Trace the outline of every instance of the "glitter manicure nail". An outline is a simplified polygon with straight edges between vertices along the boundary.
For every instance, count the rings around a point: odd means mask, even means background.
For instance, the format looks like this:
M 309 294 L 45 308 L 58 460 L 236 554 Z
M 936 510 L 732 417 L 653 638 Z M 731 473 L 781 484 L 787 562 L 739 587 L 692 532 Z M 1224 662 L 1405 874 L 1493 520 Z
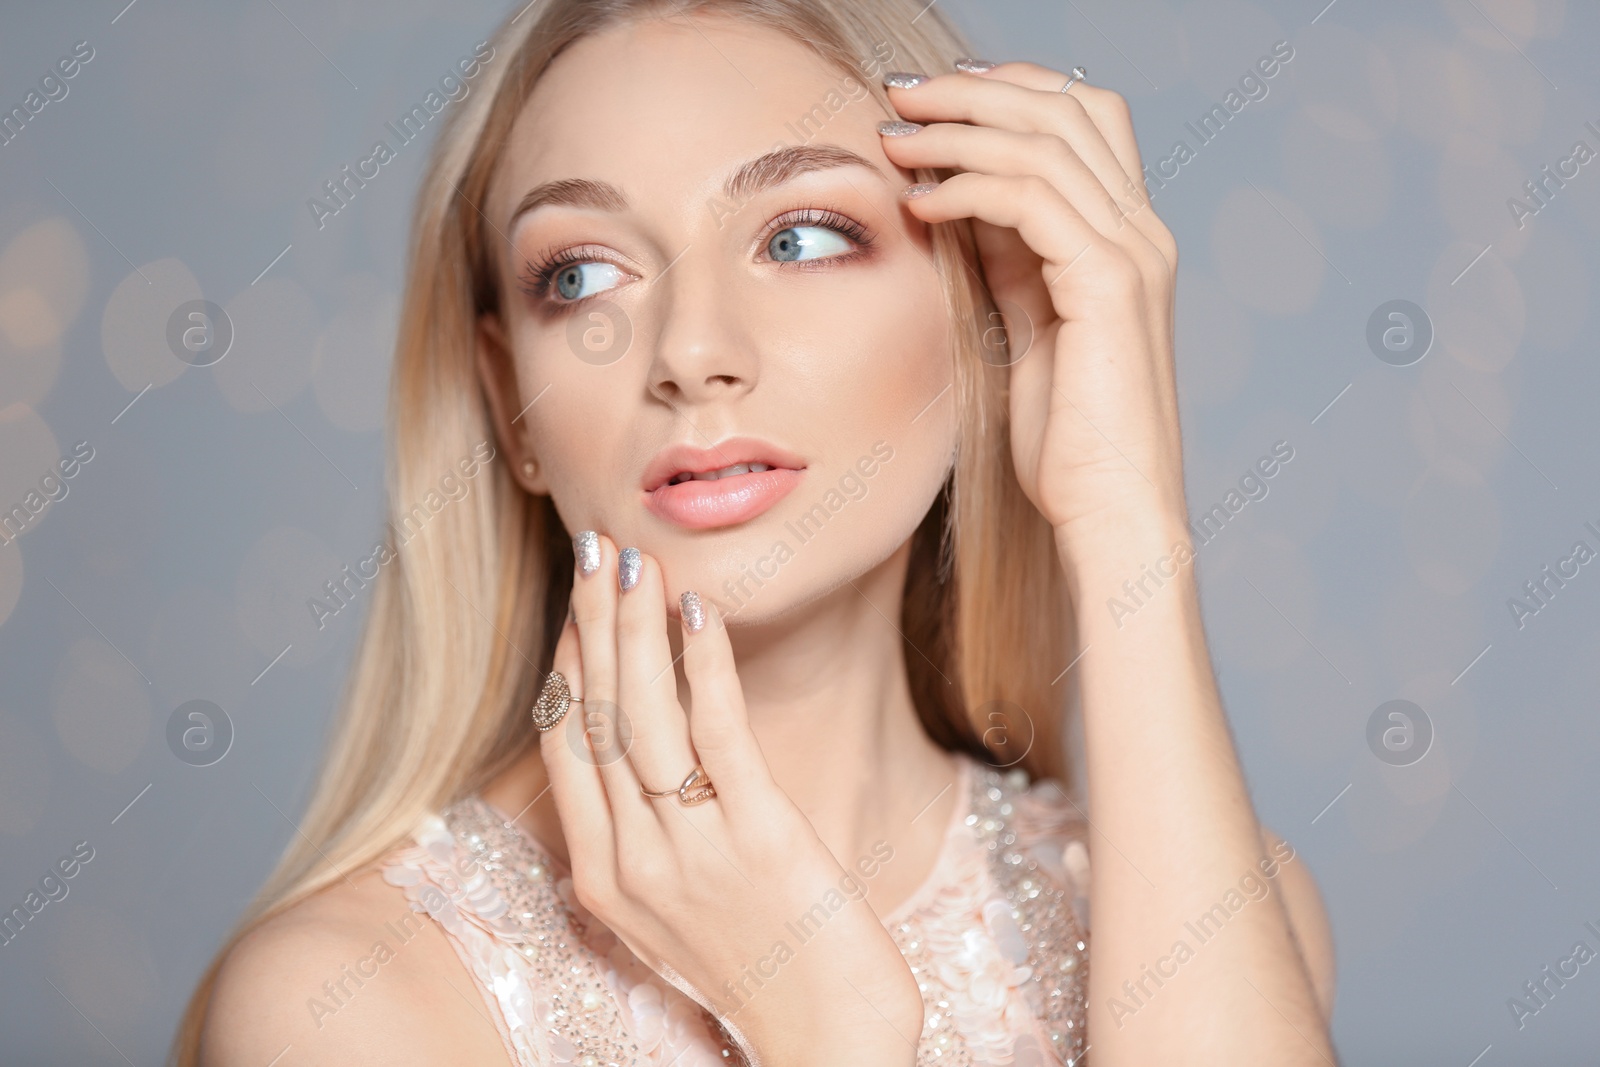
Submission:
M 991 61 L 980 59 L 965 58 L 956 61 L 954 65 L 956 70 L 971 73 L 981 73 L 993 69 L 997 64 Z
M 699 633 L 705 623 L 705 614 L 701 599 L 697 592 L 690 590 L 682 593 L 680 597 L 680 608 L 685 628 L 691 633 Z
M 642 563 L 640 551 L 635 547 L 626 547 L 619 553 L 619 580 L 620 588 L 624 591 L 630 590 L 635 587 L 639 579 Z
M 578 568 L 584 576 L 592 575 L 599 567 L 601 560 L 600 546 L 597 532 L 585 529 L 573 538 L 574 552 Z
M 883 79 L 883 84 L 888 87 L 903 88 L 910 88 L 918 86 L 930 80 L 928 75 L 912 72 L 888 72 Z

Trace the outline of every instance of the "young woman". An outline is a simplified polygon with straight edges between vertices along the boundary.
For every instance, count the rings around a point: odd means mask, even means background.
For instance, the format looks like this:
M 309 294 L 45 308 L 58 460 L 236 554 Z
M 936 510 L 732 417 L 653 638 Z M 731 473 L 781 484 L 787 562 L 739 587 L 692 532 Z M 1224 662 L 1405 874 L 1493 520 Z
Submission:
M 456 463 L 489 464 L 491 483 L 389 546 L 342 717 L 301 829 L 256 907 L 198 988 L 175 1044 L 178 1064 L 1047 1064 L 1269 1064 L 1330 1064 L 1331 949 L 1323 908 L 1303 861 L 1256 822 L 1207 657 L 1186 526 L 1172 351 L 1175 243 L 1148 203 L 1127 107 L 1116 94 L 1041 65 L 975 62 L 937 9 L 915 0 L 544 0 L 508 18 L 439 142 L 419 206 L 393 390 L 392 527 Z M 1068 704 L 1080 713 L 1086 804 L 1068 796 Z M 1110 604 L 1132 580 L 1147 593 L 1133 616 Z

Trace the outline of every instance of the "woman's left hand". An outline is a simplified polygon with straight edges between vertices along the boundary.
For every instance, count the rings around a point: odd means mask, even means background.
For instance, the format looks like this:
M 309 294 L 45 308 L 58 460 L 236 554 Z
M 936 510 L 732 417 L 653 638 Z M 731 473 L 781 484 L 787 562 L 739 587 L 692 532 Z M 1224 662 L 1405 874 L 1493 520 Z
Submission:
M 1184 502 L 1172 343 L 1176 242 L 1150 206 L 1127 105 L 1116 93 L 1078 82 L 1062 94 L 1068 75 L 1029 63 L 1006 63 L 981 74 L 947 73 L 911 88 L 889 88 L 891 101 L 905 119 L 925 126 L 914 134 L 882 138 L 888 159 L 903 167 L 957 169 L 932 192 L 906 202 L 910 213 L 929 223 L 972 217 L 985 277 L 1004 318 L 1010 351 L 1010 436 L 1014 466 L 1023 489 L 1066 545 L 1083 529 L 1176 519 L 1181 526 Z M 1020 353 L 1014 346 L 1031 337 L 1031 346 Z

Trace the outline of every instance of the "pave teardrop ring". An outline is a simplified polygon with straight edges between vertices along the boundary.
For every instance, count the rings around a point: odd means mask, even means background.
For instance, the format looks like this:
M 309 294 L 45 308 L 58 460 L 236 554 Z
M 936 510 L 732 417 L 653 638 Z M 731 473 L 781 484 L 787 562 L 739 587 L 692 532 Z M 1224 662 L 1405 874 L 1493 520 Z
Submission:
M 564 676 L 559 672 L 552 670 L 548 675 L 532 710 L 532 722 L 542 734 L 560 724 L 566 715 L 572 701 L 570 688 Z

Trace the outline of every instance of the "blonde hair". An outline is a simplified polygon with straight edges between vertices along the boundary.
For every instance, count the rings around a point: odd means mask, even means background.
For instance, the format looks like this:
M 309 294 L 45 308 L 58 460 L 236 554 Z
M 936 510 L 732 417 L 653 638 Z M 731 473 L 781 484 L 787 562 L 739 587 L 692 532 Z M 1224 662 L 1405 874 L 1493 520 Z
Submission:
M 306 813 L 275 869 L 196 986 L 173 1042 L 171 1063 L 194 1066 L 211 993 L 223 959 L 249 931 L 401 844 L 421 817 L 483 787 L 535 743 L 528 710 L 551 660 L 571 585 L 572 546 L 549 498 L 527 495 L 501 461 L 482 473 L 488 484 L 434 517 L 403 544 L 377 578 L 359 649 Z M 912 694 L 927 734 L 942 747 L 1068 783 L 1065 688 L 1052 685 L 1073 643 L 1072 620 L 1049 525 L 1025 497 L 1012 470 L 1007 432 L 1007 372 L 984 342 L 999 318 L 980 272 L 970 224 L 966 220 L 933 226 L 933 245 L 953 328 L 954 389 L 960 413 L 960 446 L 950 476 L 914 535 L 900 624 Z M 494 436 L 475 362 L 475 319 L 498 308 L 500 291 L 489 251 L 499 236 L 479 213 L 502 146 L 540 74 L 572 42 L 626 20 L 704 11 L 727 14 L 781 31 L 852 74 L 887 41 L 896 69 L 947 72 L 967 48 L 958 31 L 920 0 L 545 0 L 536 8 L 501 25 L 473 92 L 452 107 L 418 197 L 390 399 L 391 449 L 387 486 L 392 528 L 404 523 L 403 502 L 422 499 L 439 475 Z M 882 85 L 867 77 L 867 89 L 893 114 Z M 937 180 L 950 172 L 921 171 L 917 181 Z

